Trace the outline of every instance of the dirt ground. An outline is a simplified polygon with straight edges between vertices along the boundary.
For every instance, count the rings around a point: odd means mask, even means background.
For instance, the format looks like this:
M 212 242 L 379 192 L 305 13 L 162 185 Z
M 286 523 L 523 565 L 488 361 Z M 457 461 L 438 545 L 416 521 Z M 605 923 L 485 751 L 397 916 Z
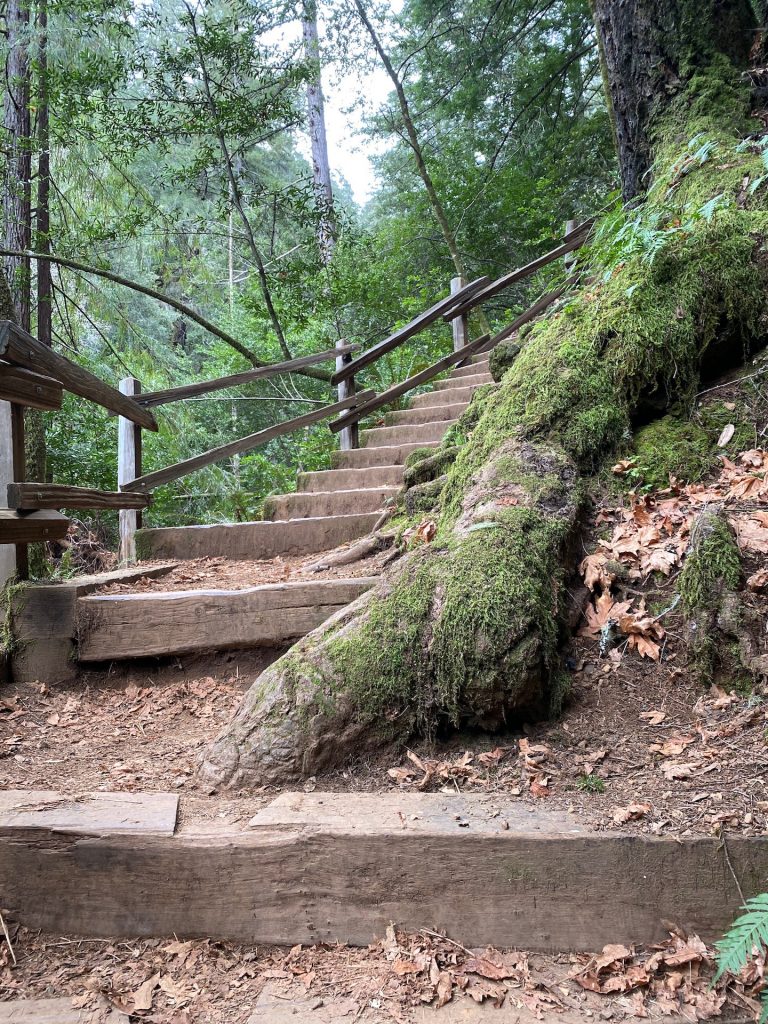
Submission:
M 407 935 L 390 927 L 383 939 L 367 948 L 328 946 L 281 948 L 171 939 L 96 941 L 29 933 L 10 924 L 9 939 L 0 950 L 0 999 L 71 997 L 72 1006 L 93 1012 L 98 1021 L 115 1009 L 154 1024 L 245 1024 L 250 1020 L 273 1024 L 290 1020 L 374 1024 L 487 1019 L 532 1024 L 536 1021 L 578 1022 L 635 1019 L 753 1021 L 760 1014 L 756 991 L 765 965 L 757 958 L 736 978 L 728 976 L 712 987 L 713 953 L 697 937 L 671 934 L 668 941 L 648 949 L 609 945 L 597 954 L 532 955 L 521 951 L 468 950 L 457 941 L 427 930 Z
M 346 579 L 377 575 L 388 556 L 387 550 L 366 559 L 349 564 L 313 571 L 311 567 L 322 561 L 323 552 L 300 557 L 276 557 L 269 560 L 233 561 L 222 558 L 205 558 L 182 561 L 170 572 L 156 578 L 142 578 L 126 583 L 112 583 L 99 589 L 99 594 L 119 594 L 212 589 L 238 590 L 275 583 L 335 579 Z M 146 562 L 141 565 L 149 567 L 165 563 Z M 346 545 L 333 551 L 341 551 Z

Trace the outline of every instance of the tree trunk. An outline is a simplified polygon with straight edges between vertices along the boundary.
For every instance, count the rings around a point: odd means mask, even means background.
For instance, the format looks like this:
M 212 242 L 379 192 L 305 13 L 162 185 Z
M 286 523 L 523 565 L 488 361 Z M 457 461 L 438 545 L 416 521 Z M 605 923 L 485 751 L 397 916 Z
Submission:
M 319 213 L 318 242 L 323 263 L 327 263 L 332 255 L 335 241 L 334 203 L 327 143 L 325 116 L 317 19 L 317 0 L 303 0 L 302 27 L 306 59 L 310 66 L 310 76 L 306 87 L 307 97 L 308 123 L 311 146 L 314 189 Z
M 24 0 L 8 0 L 6 12 L 7 49 L 6 68 L 6 85 L 3 104 L 3 117 L 6 153 L 3 202 L 4 224 L 4 244 L 6 249 L 28 252 L 31 247 L 31 139 L 30 112 L 29 7 Z M 30 261 L 28 256 L 7 256 L 5 260 L 6 274 L 12 291 L 18 324 L 26 330 L 30 328 L 31 315 L 30 292 Z
M 260 676 L 205 758 L 200 772 L 210 783 L 243 786 L 286 781 L 338 764 L 365 749 L 467 723 L 491 729 L 558 706 L 567 685 L 561 650 L 569 627 L 568 582 L 580 553 L 580 526 L 588 480 L 630 435 L 633 421 L 697 392 L 703 365 L 726 359 L 732 365 L 764 343 L 768 268 L 760 254 L 767 235 L 766 201 L 759 189 L 746 197 L 743 182 L 765 175 L 761 149 L 742 146 L 750 97 L 740 84 L 741 39 L 752 27 L 749 0 L 690 0 L 683 2 L 597 0 L 596 9 L 616 116 L 625 193 L 633 197 L 654 160 L 665 187 L 651 192 L 640 212 L 639 238 L 660 233 L 658 225 L 686 222 L 686 231 L 666 233 L 652 254 L 634 251 L 606 266 L 595 265 L 591 287 L 526 336 L 512 365 L 492 355 L 491 366 L 498 383 L 479 390 L 446 444 L 430 455 L 433 480 L 446 479 L 425 496 L 437 528 L 433 541 L 403 556 L 373 590 L 307 637 Z M 690 139 L 703 133 L 717 149 L 717 159 L 691 160 Z M 715 198 L 721 212 L 692 218 L 692 212 Z M 405 479 L 423 485 L 425 473 L 407 471 Z
M 627 3 L 614 0 L 593 0 L 594 9 L 613 112 L 624 199 L 630 200 L 644 191 L 652 161 L 654 124 L 674 96 L 683 92 L 696 73 L 710 68 L 718 55 L 739 68 L 745 67 L 756 29 L 754 14 L 750 3 L 740 0 L 637 0 Z

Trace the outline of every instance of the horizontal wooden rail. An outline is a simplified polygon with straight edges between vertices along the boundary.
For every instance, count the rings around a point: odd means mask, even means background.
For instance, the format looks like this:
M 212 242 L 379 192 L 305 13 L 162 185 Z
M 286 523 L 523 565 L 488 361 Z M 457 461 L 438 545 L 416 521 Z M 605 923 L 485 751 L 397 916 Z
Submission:
M 48 377 L 37 374 L 17 366 L 4 363 L 0 365 L 0 400 L 9 401 L 27 407 L 48 411 L 61 409 L 63 394 L 63 388 L 59 382 Z
M 490 278 L 481 277 L 458 291 L 441 300 L 413 320 L 336 371 L 330 382 L 334 386 L 350 378 L 364 368 L 399 346 L 445 315 L 450 320 L 457 314 L 450 311 L 485 287 Z
M 7 490 L 7 499 L 9 508 L 22 510 L 39 509 L 142 509 L 151 504 L 151 496 L 144 494 L 132 494 L 57 484 L 27 482 L 9 484 Z
M 203 382 L 196 382 L 164 390 L 146 393 L 136 397 L 137 403 L 144 407 L 156 406 L 183 400 L 203 394 L 298 370 L 311 365 L 334 359 L 340 353 L 344 354 L 352 352 L 360 347 L 356 344 L 347 344 L 342 347 L 316 353 L 286 361 Z
M 0 321 L 0 358 L 13 364 L 53 378 L 62 384 L 67 391 L 91 401 L 115 413 L 119 414 L 145 428 L 154 431 L 158 429 L 154 416 L 149 410 L 142 408 L 132 399 L 113 388 L 88 371 L 60 355 L 9 321 Z
M 523 267 L 514 270 L 491 283 L 462 303 L 458 308 L 443 316 L 444 320 L 449 321 L 472 310 L 518 281 L 530 276 L 540 269 L 584 245 L 589 231 L 594 222 L 594 218 L 579 225 L 566 235 L 563 243 L 559 246 Z
M 166 468 L 141 476 L 121 486 L 121 491 L 126 492 L 151 490 L 160 485 L 170 482 L 218 461 L 255 448 L 275 438 L 329 418 L 360 401 L 367 401 L 374 396 L 375 392 L 369 390 L 341 401 L 276 425 L 221 446 Z
M 442 358 L 432 365 L 400 383 L 395 385 L 380 395 L 355 408 L 352 412 L 330 423 L 329 426 L 332 432 L 336 433 L 374 411 L 389 404 L 398 398 L 417 387 L 428 382 L 436 376 L 453 365 L 462 362 L 470 356 L 482 351 L 489 342 L 491 336 L 486 334 L 461 349 Z
M 70 521 L 57 511 L 38 511 L 25 514 L 9 509 L 0 509 L 0 545 L 37 543 L 65 539 Z

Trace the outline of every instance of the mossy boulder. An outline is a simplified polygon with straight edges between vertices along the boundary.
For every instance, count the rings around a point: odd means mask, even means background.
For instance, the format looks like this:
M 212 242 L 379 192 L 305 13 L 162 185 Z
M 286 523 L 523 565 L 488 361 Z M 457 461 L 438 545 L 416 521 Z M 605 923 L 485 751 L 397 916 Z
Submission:
M 510 339 L 505 339 L 492 350 L 489 360 L 489 369 L 494 381 L 499 382 L 511 367 L 519 354 L 521 347 L 519 343 Z

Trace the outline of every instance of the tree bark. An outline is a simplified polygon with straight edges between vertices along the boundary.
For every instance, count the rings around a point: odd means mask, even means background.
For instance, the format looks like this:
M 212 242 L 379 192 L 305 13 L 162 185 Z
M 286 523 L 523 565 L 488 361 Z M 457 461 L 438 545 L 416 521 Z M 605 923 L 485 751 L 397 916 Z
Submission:
M 284 782 L 336 765 L 364 750 L 464 723 L 491 729 L 558 707 L 565 688 L 562 648 L 569 627 L 568 581 L 581 554 L 581 518 L 587 481 L 625 441 L 639 412 L 671 405 L 699 390 L 702 364 L 720 354 L 732 359 L 765 345 L 764 326 L 768 312 L 768 269 L 760 255 L 766 240 L 765 199 L 756 191 L 739 201 L 744 180 L 765 175 L 761 152 L 740 147 L 748 98 L 741 85 L 742 38 L 752 24 L 749 0 L 676 0 L 597 0 L 596 8 L 616 116 L 625 193 L 635 197 L 658 151 L 668 186 L 646 199 L 650 227 L 688 217 L 686 232 L 670 233 L 660 255 L 636 254 L 597 270 L 588 289 L 524 338 L 513 362 L 498 373 L 499 383 L 477 391 L 447 443 L 429 454 L 436 488 L 419 493 L 437 527 L 434 538 L 396 562 L 373 590 L 306 638 L 260 676 L 203 760 L 201 776 L 214 785 L 248 786 Z M 669 177 L 669 164 L 679 167 L 693 133 L 717 137 L 718 158 Z M 710 198 L 726 199 L 727 214 L 691 220 L 690 210 Z M 406 482 L 425 479 L 408 469 Z
M 30 259 L 25 254 L 31 247 L 31 162 L 32 156 L 30 110 L 29 8 L 25 0 L 8 0 L 6 11 L 7 52 L 6 65 L 6 85 L 3 104 L 3 121 L 6 138 L 6 153 L 3 204 L 5 248 L 22 254 L 5 256 L 6 273 L 12 292 L 18 325 L 29 331 L 31 320 L 30 287 Z
M 335 223 L 334 202 L 327 142 L 325 114 L 317 20 L 317 0 L 303 0 L 302 27 L 306 59 L 310 67 L 310 76 L 306 87 L 307 99 L 308 123 L 311 146 L 314 189 L 319 214 L 318 243 L 323 262 L 327 263 L 332 255 L 335 242 Z
M 717 55 L 722 56 L 739 68 L 745 67 L 757 28 L 752 7 L 748 0 L 634 0 L 630 3 L 611 0 L 593 0 L 594 9 L 614 121 L 624 198 L 630 200 L 642 193 L 648 185 L 647 177 L 652 162 L 654 122 L 673 97 L 682 92 L 696 73 L 711 66 Z

